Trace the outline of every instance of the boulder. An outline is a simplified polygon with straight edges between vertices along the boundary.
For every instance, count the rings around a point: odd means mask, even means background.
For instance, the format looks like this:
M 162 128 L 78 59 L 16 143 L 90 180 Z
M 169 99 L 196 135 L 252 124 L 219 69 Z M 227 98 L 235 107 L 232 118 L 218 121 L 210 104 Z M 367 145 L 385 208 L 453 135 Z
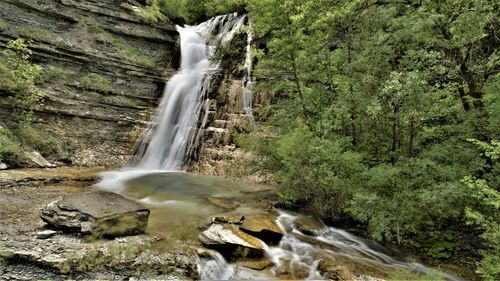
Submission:
M 53 168 L 57 166 L 53 164 L 46 160 L 40 153 L 36 151 L 31 151 L 33 152 L 24 152 L 24 156 L 25 156 L 27 160 L 43 168 Z
M 86 235 L 91 234 L 98 237 L 105 236 L 113 237 L 143 233 L 146 229 L 150 211 L 140 204 L 117 194 L 101 191 L 66 196 L 49 204 L 41 210 L 41 217 L 44 222 L 57 229 L 72 232 L 78 232 Z
M 262 257 L 264 253 L 264 243 L 259 239 L 243 232 L 236 225 L 228 224 L 212 224 L 208 229 L 202 232 L 199 236 L 200 241 L 207 247 L 215 249 L 225 256 L 230 258 L 241 257 Z
M 296 228 L 303 233 L 307 235 L 312 235 L 316 236 L 319 231 L 323 229 L 325 225 L 319 221 L 311 217 L 302 216 L 295 219 L 293 223 Z
M 8 166 L 4 163 L 0 162 L 0 170 L 4 170 L 8 168 Z
M 234 224 L 240 224 L 243 222 L 244 218 L 245 217 L 241 215 L 221 214 L 223 215 L 218 215 L 211 217 L 211 222 L 225 223 Z
M 246 216 L 240 226 L 241 230 L 242 230 L 254 236 L 259 238 L 269 244 L 274 244 L 278 243 L 281 239 L 284 233 L 276 223 L 276 216 L 269 214 L 263 214 L 259 215 L 254 215 Z

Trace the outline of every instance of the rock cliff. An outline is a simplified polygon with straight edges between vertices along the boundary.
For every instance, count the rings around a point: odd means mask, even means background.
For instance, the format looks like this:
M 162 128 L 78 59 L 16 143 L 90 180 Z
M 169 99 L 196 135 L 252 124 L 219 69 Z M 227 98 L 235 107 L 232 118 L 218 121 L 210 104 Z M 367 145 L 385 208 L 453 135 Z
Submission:
M 158 102 L 165 82 L 178 64 L 177 33 L 172 23 L 165 22 L 153 27 L 141 21 L 133 12 L 134 1 L 101 0 L 97 1 L 45 0 L 41 1 L 23 0 L 0 0 L 0 18 L 5 24 L 0 30 L 0 48 L 5 47 L 8 41 L 20 37 L 29 39 L 34 62 L 44 67 L 45 71 L 50 73 L 50 79 L 40 86 L 44 95 L 43 104 L 35 111 L 33 127 L 51 134 L 60 142 L 61 152 L 50 160 L 64 164 L 90 166 L 114 166 L 122 164 L 127 157 L 135 140 Z M 6 125 L 14 127 L 11 104 L 8 99 L 0 95 L 0 120 Z

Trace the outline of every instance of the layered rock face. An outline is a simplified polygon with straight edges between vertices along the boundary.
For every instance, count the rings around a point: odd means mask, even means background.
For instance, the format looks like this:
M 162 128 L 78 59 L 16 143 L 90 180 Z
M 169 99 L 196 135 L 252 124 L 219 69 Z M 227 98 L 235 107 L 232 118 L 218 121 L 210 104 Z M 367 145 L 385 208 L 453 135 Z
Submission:
M 52 156 L 48 159 L 58 164 L 90 166 L 120 166 L 127 158 L 136 139 L 159 101 L 165 82 L 177 66 L 178 55 L 176 45 L 178 35 L 172 23 L 162 23 L 154 27 L 142 22 L 134 14 L 134 1 L 101 0 L 97 1 L 46 0 L 42 1 L 20 0 L 1 0 L 0 5 L 0 19 L 6 24 L 0 31 L 0 48 L 5 47 L 8 41 L 20 37 L 29 39 L 34 62 L 43 66 L 49 77 L 41 86 L 45 103 L 36 110 L 33 127 L 51 134 L 59 140 L 62 150 L 58 156 Z M 16 127 L 12 120 L 12 107 L 8 99 L 0 94 L 0 120 L 11 127 Z

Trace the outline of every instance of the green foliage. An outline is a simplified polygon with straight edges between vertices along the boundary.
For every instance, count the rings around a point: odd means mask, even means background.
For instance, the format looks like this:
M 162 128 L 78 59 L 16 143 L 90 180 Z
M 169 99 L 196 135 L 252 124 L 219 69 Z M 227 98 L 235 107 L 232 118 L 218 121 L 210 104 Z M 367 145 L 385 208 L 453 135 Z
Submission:
M 80 82 L 81 84 L 84 88 L 102 92 L 105 93 L 109 92 L 111 89 L 112 84 L 110 80 L 104 76 L 100 75 L 96 73 L 90 73 L 80 78 Z
M 269 95 L 275 104 L 259 114 L 267 121 L 259 128 L 276 128 L 273 133 L 263 131 L 247 147 L 260 157 L 263 170 L 272 171 L 275 180 L 285 186 L 280 195 L 282 202 L 290 208 L 312 207 L 319 215 L 336 217 L 342 213 L 366 224 L 370 235 L 377 240 L 392 240 L 417 247 L 434 259 L 452 258 L 457 252 L 480 246 L 477 242 L 465 241 L 464 245 L 457 244 L 459 235 L 443 239 L 427 237 L 429 243 L 422 243 L 418 233 L 434 233 L 440 238 L 454 225 L 470 235 L 482 233 L 488 244 L 480 271 L 485 278 L 497 277 L 499 257 L 492 254 L 497 248 L 492 238 L 499 235 L 488 230 L 499 226 L 491 221 L 499 221 L 493 202 L 498 202 L 499 168 L 495 161 L 500 133 L 499 94 L 500 77 L 498 71 L 500 39 L 496 34 L 500 27 L 499 6 L 492 1 L 365 1 L 291 0 L 287 1 L 257 0 L 244 3 L 252 22 L 252 29 L 260 48 L 254 51 L 257 62 L 254 73 L 260 91 Z M 335 208 L 314 207 L 317 201 L 324 201 Z M 464 226 L 467 221 L 479 227 L 475 230 Z M 356 167 L 351 172 L 345 167 Z
M 12 99 L 14 108 L 19 112 L 20 117 L 27 119 L 31 117 L 32 112 L 37 106 L 41 105 L 42 95 L 36 85 L 41 82 L 42 67 L 38 65 L 30 63 L 29 59 L 33 53 L 28 48 L 25 40 L 21 39 L 8 41 L 7 48 L 0 52 L 0 90 L 6 91 Z
M 90 33 L 95 33 L 100 34 L 98 33 L 103 33 L 107 32 L 100 26 L 96 25 L 90 25 L 88 26 L 87 27 L 87 31 Z
M 187 9 L 189 0 L 161 0 L 159 6 L 160 4 L 160 9 L 162 13 L 168 17 L 170 19 L 175 19 L 179 18 L 184 19 L 188 19 L 189 17 Z
M 14 135 L 6 128 L 0 127 L 0 162 L 4 162 L 10 166 L 14 165 L 21 159 L 22 155 L 22 151 Z
M 132 45 L 124 39 L 116 36 L 108 32 L 101 27 L 96 25 L 90 25 L 86 28 L 88 32 L 94 34 L 94 37 L 97 42 L 108 45 L 114 48 L 117 54 L 122 58 L 134 63 L 145 66 L 150 67 L 154 67 L 155 65 L 154 61 L 148 56 L 140 52 L 140 50 Z
M 146 0 L 147 5 L 145 6 L 138 7 L 138 9 L 136 13 L 142 20 L 152 25 L 156 25 L 159 21 L 163 21 L 166 20 L 166 16 L 161 12 L 160 7 L 160 1 L 158 0 Z
M 59 142 L 52 136 L 48 134 L 43 133 L 28 125 L 22 125 L 17 129 L 15 130 L 15 134 L 20 142 L 24 147 L 29 148 L 35 150 L 39 152 L 45 156 L 53 154 L 57 154 L 60 150 Z
M 114 105 L 129 107 L 136 107 L 141 105 L 142 104 L 138 101 L 124 96 L 116 95 L 104 95 L 97 92 L 90 92 L 89 95 L 95 100 L 99 102 L 107 104 Z
M 20 36 L 40 41 L 60 43 L 60 41 L 56 38 L 54 34 L 46 30 L 38 28 L 34 28 L 27 26 L 21 26 L 18 31 Z
M 491 160 L 491 169 L 489 173 L 483 176 L 483 179 L 474 178 L 469 176 L 465 177 L 463 180 L 473 198 L 473 202 L 465 209 L 465 214 L 468 224 L 478 227 L 483 231 L 482 236 L 488 243 L 488 248 L 482 251 L 483 259 L 480 267 L 478 271 L 485 280 L 498 280 L 500 277 L 500 194 L 498 182 L 500 181 L 500 167 L 499 163 L 500 151 L 500 141 L 494 139 L 489 143 L 476 140 L 469 140 L 479 146 L 486 157 Z
M 6 30 L 8 26 L 7 22 L 3 19 L 0 16 L 0 32 Z
M 54 66 L 49 66 L 45 68 L 44 67 L 42 75 L 44 83 L 45 82 L 52 82 L 57 79 L 63 74 L 63 70 L 61 68 Z
M 426 273 L 421 273 L 410 270 L 398 270 L 391 274 L 388 279 L 390 281 L 403 281 L 401 280 L 410 281 L 443 281 L 447 280 L 444 274 L 440 271 L 431 269 Z

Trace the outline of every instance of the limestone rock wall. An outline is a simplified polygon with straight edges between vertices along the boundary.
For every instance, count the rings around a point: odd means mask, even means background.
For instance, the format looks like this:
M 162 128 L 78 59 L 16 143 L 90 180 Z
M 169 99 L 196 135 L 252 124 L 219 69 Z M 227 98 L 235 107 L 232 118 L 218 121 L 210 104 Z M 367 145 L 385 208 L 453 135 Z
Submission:
M 62 150 L 60 154 L 51 156 L 50 160 L 61 165 L 106 166 L 119 166 L 126 160 L 136 139 L 159 101 L 165 82 L 178 64 L 177 34 L 173 24 L 167 22 L 154 27 L 140 21 L 133 12 L 134 1 L 106 0 L 0 0 L 0 19 L 7 24 L 0 31 L 0 49 L 5 47 L 8 41 L 20 37 L 29 39 L 34 61 L 55 74 L 41 86 L 44 96 L 44 105 L 36 109 L 33 127 L 49 133 L 59 140 Z M 8 98 L 0 94 L 0 123 L 12 127 L 16 127 L 12 117 L 12 108 Z

